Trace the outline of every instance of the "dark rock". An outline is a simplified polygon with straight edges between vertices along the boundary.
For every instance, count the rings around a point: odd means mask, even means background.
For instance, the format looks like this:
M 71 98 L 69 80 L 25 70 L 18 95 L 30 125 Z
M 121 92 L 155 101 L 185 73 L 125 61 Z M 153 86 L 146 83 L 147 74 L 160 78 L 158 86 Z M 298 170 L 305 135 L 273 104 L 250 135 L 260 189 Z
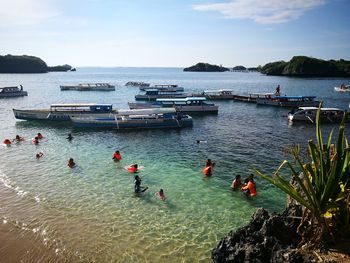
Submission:
M 204 72 L 220 72 L 229 71 L 229 69 L 221 66 L 213 65 L 206 63 L 197 63 L 196 65 L 186 68 L 185 67 L 183 71 Z
M 48 67 L 48 71 L 55 72 L 63 72 L 70 71 L 72 70 L 72 66 L 71 66 L 67 64 L 63 65 L 51 67 Z

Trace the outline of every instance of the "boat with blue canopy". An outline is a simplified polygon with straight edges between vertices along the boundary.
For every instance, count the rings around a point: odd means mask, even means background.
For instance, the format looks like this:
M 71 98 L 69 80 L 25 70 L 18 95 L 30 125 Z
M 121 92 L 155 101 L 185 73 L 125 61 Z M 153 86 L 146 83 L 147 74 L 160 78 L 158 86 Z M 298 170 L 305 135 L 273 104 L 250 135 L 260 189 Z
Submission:
M 218 113 L 218 106 L 212 103 L 207 102 L 206 98 L 202 97 L 189 97 L 187 98 L 164 98 L 156 99 L 156 102 L 150 103 L 140 103 L 136 102 L 136 103 L 129 102 L 128 104 L 130 109 L 136 109 L 157 108 L 175 108 L 179 112 L 190 114 L 191 113 L 199 114 L 214 113 Z
M 300 107 L 317 107 L 320 103 L 320 101 L 316 100 L 315 101 L 316 96 L 283 96 L 267 95 L 263 97 L 259 97 L 256 99 L 256 103 L 260 105 L 265 105 L 283 107 L 295 108 Z
M 191 116 L 183 114 L 178 112 L 173 108 L 164 108 L 160 109 L 146 109 L 124 110 L 120 110 L 119 113 L 107 118 L 93 117 L 72 117 L 71 119 L 75 127 L 80 128 L 97 128 L 121 130 L 158 129 L 168 129 L 189 127 L 193 127 L 193 121 Z
M 61 121 L 65 121 L 70 120 L 71 117 L 86 116 L 92 116 L 107 117 L 118 112 L 117 110 L 114 110 L 112 104 L 83 103 L 68 103 L 64 104 L 53 104 L 47 109 L 13 109 L 14 114 L 16 119 L 29 120 L 44 120 Z
M 191 93 L 185 93 L 174 90 L 165 90 L 151 89 L 147 89 L 144 93 L 138 94 L 135 97 L 136 100 L 148 100 L 150 101 L 155 100 L 159 98 L 183 98 L 195 96 Z

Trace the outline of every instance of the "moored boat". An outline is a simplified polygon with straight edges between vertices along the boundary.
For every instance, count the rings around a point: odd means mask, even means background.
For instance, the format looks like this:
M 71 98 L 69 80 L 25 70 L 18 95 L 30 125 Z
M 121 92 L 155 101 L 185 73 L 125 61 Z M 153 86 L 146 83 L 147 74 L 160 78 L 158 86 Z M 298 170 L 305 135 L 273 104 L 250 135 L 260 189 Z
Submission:
M 147 129 L 165 129 L 178 128 L 191 127 L 193 126 L 193 122 L 192 118 L 188 115 L 184 115 L 180 113 L 176 113 L 176 110 L 173 108 L 165 108 L 161 109 L 152 109 L 130 110 L 121 111 L 117 114 L 111 117 L 106 118 L 86 117 L 73 117 L 72 121 L 75 127 L 80 128 L 93 128 L 114 129 L 118 130 Z
M 293 114 L 292 112 L 288 114 L 288 120 L 293 122 L 296 121 L 315 123 L 316 122 L 316 118 L 318 107 L 299 107 Z M 333 123 L 337 123 L 341 122 L 345 112 L 346 115 L 347 113 L 346 120 L 348 120 L 348 113 L 345 111 L 338 108 L 320 108 L 320 121 L 322 122 Z
M 150 83 L 140 82 L 132 81 L 130 81 L 126 83 L 125 86 L 140 87 L 140 88 L 143 87 L 149 87 L 150 85 Z
M 175 108 L 177 112 L 202 114 L 209 113 L 218 113 L 218 106 L 212 103 L 208 103 L 204 97 L 189 97 L 187 98 L 164 98 L 156 99 L 156 102 L 150 103 L 133 103 L 129 102 L 128 104 L 130 109 L 135 109 L 156 108 Z
M 222 89 L 218 90 L 211 90 L 205 91 L 201 94 L 203 95 L 209 100 L 233 100 L 235 96 L 232 90 L 225 89 Z
M 31 109 L 27 110 L 23 109 L 13 109 L 14 114 L 16 119 L 29 120 L 40 120 L 63 121 L 69 121 L 71 117 L 84 116 L 90 116 L 107 117 L 118 112 L 118 111 L 113 109 L 112 104 L 107 104 L 85 103 L 72 103 L 70 104 L 52 104 L 49 109 Z
M 261 105 L 265 105 L 281 107 L 288 107 L 292 108 L 303 107 L 317 107 L 320 103 L 320 101 L 315 100 L 316 96 L 280 96 L 268 95 L 266 96 L 257 98 L 256 100 L 257 104 Z
M 108 83 L 96 83 L 92 84 L 87 84 L 69 85 L 61 85 L 60 87 L 61 91 L 69 90 L 84 91 L 113 91 L 115 90 L 115 86 Z
M 191 93 L 185 93 L 179 92 L 175 90 L 164 90 L 166 91 L 155 89 L 148 89 L 142 94 L 137 94 L 135 97 L 136 100 L 149 100 L 149 101 L 158 99 L 159 98 L 182 98 L 191 97 L 194 95 Z
M 140 86 L 139 90 L 144 91 L 151 89 L 153 89 L 163 91 L 174 91 L 183 92 L 184 90 L 184 88 L 179 86 L 175 84 L 157 84 L 153 86 Z
M 252 102 L 256 103 L 257 98 L 262 97 L 271 96 L 275 94 L 273 93 L 251 93 L 247 95 L 236 95 L 234 96 L 234 100 L 238 101 L 247 102 Z
M 20 85 L 20 88 L 17 86 L 6 87 L 0 88 L 0 98 L 11 97 L 15 97 L 26 96 L 28 95 L 27 91 L 23 91 L 23 87 L 24 86 Z

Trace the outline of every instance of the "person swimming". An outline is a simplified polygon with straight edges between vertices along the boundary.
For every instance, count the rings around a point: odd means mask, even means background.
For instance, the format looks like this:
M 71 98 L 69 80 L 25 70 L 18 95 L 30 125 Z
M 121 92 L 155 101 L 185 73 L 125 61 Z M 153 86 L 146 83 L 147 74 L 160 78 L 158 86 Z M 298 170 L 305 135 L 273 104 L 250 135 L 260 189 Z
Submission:
M 197 140 L 197 144 L 202 143 L 207 143 L 207 141 L 205 140 Z
M 117 149 L 117 151 L 115 151 L 112 158 L 114 161 L 118 161 L 122 160 L 122 158 L 120 153 Z
M 207 159 L 205 165 L 205 167 L 203 169 L 203 175 L 206 177 L 208 177 L 212 175 L 213 169 L 215 165 L 216 164 L 212 162 L 211 159 Z
M 136 164 L 132 164 L 127 168 L 128 172 L 134 173 L 138 172 L 138 165 Z
M 18 135 L 17 134 L 14 140 L 13 138 L 13 143 L 14 141 L 19 142 L 24 141 L 24 138 Z
M 232 190 L 236 190 L 240 188 L 242 184 L 241 180 L 241 176 L 240 175 L 236 175 L 236 176 L 231 185 Z
M 163 189 L 160 189 L 161 190 L 157 192 L 156 191 L 155 196 L 157 196 L 160 200 L 165 201 L 165 195 Z
M 73 137 L 71 133 L 69 133 L 67 138 L 66 139 L 70 141 L 74 138 Z
M 75 163 L 73 158 L 70 158 L 67 163 L 67 166 L 71 168 L 74 168 L 76 164 Z
M 39 139 L 40 138 L 36 137 L 32 140 L 32 142 L 34 145 L 38 145 L 39 143 Z
M 37 135 L 38 140 L 39 139 L 43 139 L 44 138 L 43 135 L 39 132 Z
M 42 152 L 40 152 L 36 154 L 36 159 L 41 159 L 39 158 L 43 157 L 44 153 Z
M 11 140 L 7 139 L 4 139 L 3 144 L 9 146 L 11 145 Z
M 255 186 L 254 180 L 251 178 L 250 178 L 247 184 L 240 189 L 244 192 L 242 193 L 244 193 L 248 196 L 254 197 L 258 194 L 257 193 Z

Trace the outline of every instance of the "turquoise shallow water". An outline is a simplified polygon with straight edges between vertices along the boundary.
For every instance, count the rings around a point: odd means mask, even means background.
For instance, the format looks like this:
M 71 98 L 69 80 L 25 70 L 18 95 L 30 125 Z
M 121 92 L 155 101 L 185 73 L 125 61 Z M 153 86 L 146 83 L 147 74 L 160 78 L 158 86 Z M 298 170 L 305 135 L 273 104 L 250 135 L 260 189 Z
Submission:
M 122 86 L 128 81 L 142 81 L 154 83 L 176 83 L 190 90 L 198 91 L 223 88 L 234 88 L 238 93 L 273 91 L 277 84 L 281 85 L 283 94 L 294 95 L 315 95 L 325 100 L 326 106 L 348 107 L 350 95 L 335 93 L 332 88 L 347 80 L 337 79 L 300 79 L 263 76 L 257 73 L 186 73 L 178 69 L 111 68 L 85 68 L 73 73 L 25 74 L 0 75 L 1 86 L 22 84 L 29 93 L 28 97 L 0 100 L 0 138 L 14 138 L 17 133 L 28 139 L 22 143 L 0 148 L 0 216 L 7 222 L 13 222 L 25 231 L 31 231 L 42 238 L 43 242 L 71 261 L 110 262 L 210 262 L 210 252 L 220 238 L 229 231 L 245 224 L 257 207 L 263 207 L 271 211 L 282 211 L 285 201 L 285 195 L 257 178 L 258 197 L 253 200 L 246 199 L 240 192 L 230 192 L 229 187 L 234 176 L 239 172 L 245 178 L 254 166 L 268 173 L 274 171 L 284 157 L 282 152 L 284 148 L 314 137 L 314 127 L 309 125 L 288 125 L 286 118 L 287 110 L 229 101 L 219 103 L 219 114 L 215 116 L 194 117 L 194 127 L 181 130 L 163 130 L 124 132 L 75 130 L 70 125 L 48 125 L 38 122 L 17 121 L 13 116 L 12 108 L 46 107 L 51 103 L 66 102 L 90 102 L 113 103 L 115 108 L 125 108 L 139 89 Z M 108 82 L 118 85 L 115 92 L 90 92 L 60 91 L 58 85 L 84 82 Z M 125 166 L 135 162 L 144 167 L 139 174 L 142 178 L 143 185 L 150 188 L 142 197 L 136 197 L 133 193 L 133 176 L 126 172 Z M 211 158 L 217 163 L 212 179 L 203 179 L 201 171 L 207 158 Z M 46 137 L 38 146 L 31 145 L 30 140 L 39 131 Z M 112 153 L 119 148 L 124 159 L 119 163 L 111 161 Z M 164 203 L 153 195 L 160 187 L 164 189 L 167 199 Z M 74 157 L 78 167 L 74 169 L 67 168 L 66 162 L 69 157 Z M 35 160 L 35 153 L 44 151 L 44 157 L 40 160 Z M 69 132 L 75 137 L 71 143 L 65 139 Z M 325 135 L 334 127 L 328 124 L 324 129 Z M 207 140 L 207 143 L 196 144 L 197 139 Z

